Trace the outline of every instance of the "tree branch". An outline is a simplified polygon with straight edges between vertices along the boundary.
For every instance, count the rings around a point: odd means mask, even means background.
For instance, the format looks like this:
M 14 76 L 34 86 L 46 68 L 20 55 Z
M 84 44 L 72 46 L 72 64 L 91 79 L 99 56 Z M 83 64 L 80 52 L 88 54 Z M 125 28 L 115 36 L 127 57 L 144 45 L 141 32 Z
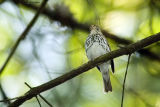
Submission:
M 25 40 L 25 38 L 32 27 L 36 21 L 38 17 L 43 9 L 48 0 L 43 0 L 43 2 L 42 2 L 40 7 L 39 7 L 37 12 L 26 28 L 22 34 L 21 34 L 12 48 L 11 51 L 8 56 L 1 68 L 0 71 L 0 73 L 2 73 L 10 60 L 15 52 L 20 43 L 24 38 Z
M 139 50 L 160 40 L 160 33 L 153 35 L 139 41 L 135 43 L 129 45 L 125 47 L 108 53 L 99 57 L 92 61 L 90 61 L 84 64 L 78 68 L 75 69 L 55 79 L 41 85 L 36 87 L 34 87 L 27 92 L 22 96 L 20 97 L 12 103 L 11 102 L 10 107 L 17 107 L 19 106 L 26 101 L 32 98 L 40 93 L 50 89 L 67 81 L 91 69 L 99 64 L 107 61 L 112 59 L 123 55 L 127 55 Z
M 73 29 L 79 29 L 83 30 L 87 32 L 89 31 L 89 26 L 91 25 L 80 23 L 73 18 L 72 15 L 64 15 L 64 12 L 56 8 L 55 10 L 51 10 L 47 8 L 44 8 L 44 11 L 41 13 L 48 17 L 52 20 L 54 20 L 58 21 L 63 25 L 65 25 L 72 28 Z M 104 35 L 108 38 L 112 39 L 113 40 L 116 42 L 121 44 L 128 45 L 134 42 L 131 41 L 126 39 L 125 39 L 113 34 L 106 32 L 108 31 L 102 30 Z M 140 49 L 142 50 L 137 51 L 141 54 L 148 57 L 149 58 L 160 61 L 160 56 L 159 56 L 147 49 Z M 22 1 L 24 0 L 15 0 L 14 1 L 16 4 L 20 4 L 24 6 L 28 7 L 34 10 L 37 10 L 38 8 L 39 7 L 32 4 L 28 4 L 24 2 Z M 63 8 L 65 8 L 62 5 L 60 9 Z M 69 11 L 66 13 L 71 14 Z M 64 10 L 66 9 L 62 9 Z

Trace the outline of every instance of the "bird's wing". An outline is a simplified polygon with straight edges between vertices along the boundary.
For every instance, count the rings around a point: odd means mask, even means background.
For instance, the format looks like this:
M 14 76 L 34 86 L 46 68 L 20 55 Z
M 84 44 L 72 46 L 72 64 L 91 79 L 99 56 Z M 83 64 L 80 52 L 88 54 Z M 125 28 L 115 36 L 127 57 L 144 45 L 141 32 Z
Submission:
M 115 69 L 114 69 L 114 60 L 113 59 L 111 60 L 111 68 L 113 73 L 115 72 Z M 107 44 L 109 48 L 109 51 L 111 51 L 111 49 L 109 45 L 108 42 L 107 42 Z M 106 40 L 107 41 L 107 40 Z

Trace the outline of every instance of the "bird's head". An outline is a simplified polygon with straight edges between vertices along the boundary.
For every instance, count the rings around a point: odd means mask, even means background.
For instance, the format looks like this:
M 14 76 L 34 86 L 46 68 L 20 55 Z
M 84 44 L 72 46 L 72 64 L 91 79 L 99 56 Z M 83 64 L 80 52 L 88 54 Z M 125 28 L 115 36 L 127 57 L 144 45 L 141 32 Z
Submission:
M 90 28 L 90 33 L 93 34 L 97 33 L 101 33 L 101 31 L 99 27 L 95 25 L 91 25 Z

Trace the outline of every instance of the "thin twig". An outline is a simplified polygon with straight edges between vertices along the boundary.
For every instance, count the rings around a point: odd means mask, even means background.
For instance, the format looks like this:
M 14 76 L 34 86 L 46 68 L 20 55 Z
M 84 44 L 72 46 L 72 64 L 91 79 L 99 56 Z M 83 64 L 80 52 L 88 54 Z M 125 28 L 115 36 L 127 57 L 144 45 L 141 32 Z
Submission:
M 43 0 L 43 1 L 40 7 L 35 15 L 26 28 L 23 32 L 19 37 L 14 45 L 11 50 L 11 51 L 8 56 L 1 68 L 0 71 L 0 73 L 2 73 L 7 65 L 14 54 L 21 41 L 26 38 L 26 37 L 28 33 L 31 29 L 34 24 L 38 18 L 40 14 L 48 0 Z
M 35 96 L 40 107 L 41 107 L 41 104 L 37 96 Z M 25 86 L 26 84 L 31 90 L 32 88 L 29 84 L 25 82 Z
M 127 65 L 125 74 L 123 84 L 122 94 L 121 107 L 123 107 L 124 94 L 125 84 L 126 79 L 127 75 L 128 67 L 129 67 L 129 63 L 131 55 L 130 53 L 129 55 Z
M 50 106 L 50 107 L 54 107 L 41 95 L 42 94 L 37 94 Z M 31 90 L 32 88 L 29 84 L 25 82 L 25 86 L 26 84 Z
M 8 99 L 8 98 L 4 90 L 3 89 L 1 81 L 0 83 L 0 90 L 2 94 L 2 98 L 4 99 Z M 11 103 L 9 99 L 8 101 L 4 101 L 5 104 L 9 105 Z
M 35 96 L 40 107 L 42 107 L 40 102 L 38 98 L 38 96 Z
M 50 106 L 50 107 L 54 107 L 41 95 L 42 94 L 37 94 Z

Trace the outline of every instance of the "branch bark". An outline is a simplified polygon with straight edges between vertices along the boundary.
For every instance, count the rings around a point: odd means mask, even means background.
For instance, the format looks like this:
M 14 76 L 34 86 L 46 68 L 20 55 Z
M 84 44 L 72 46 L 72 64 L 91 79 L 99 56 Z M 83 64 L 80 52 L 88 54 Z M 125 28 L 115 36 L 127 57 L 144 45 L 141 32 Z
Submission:
M 160 33 L 153 35 L 139 41 L 135 43 L 129 45 L 125 47 L 108 53 L 99 57 L 92 61 L 90 61 L 84 64 L 78 68 L 75 69 L 55 79 L 41 85 L 33 88 L 31 89 L 22 96 L 20 97 L 8 106 L 11 107 L 17 107 L 24 103 L 26 101 L 34 97 L 40 93 L 46 91 L 71 79 L 91 69 L 99 64 L 107 61 L 112 59 L 123 55 L 127 55 L 139 50 L 160 40 Z

